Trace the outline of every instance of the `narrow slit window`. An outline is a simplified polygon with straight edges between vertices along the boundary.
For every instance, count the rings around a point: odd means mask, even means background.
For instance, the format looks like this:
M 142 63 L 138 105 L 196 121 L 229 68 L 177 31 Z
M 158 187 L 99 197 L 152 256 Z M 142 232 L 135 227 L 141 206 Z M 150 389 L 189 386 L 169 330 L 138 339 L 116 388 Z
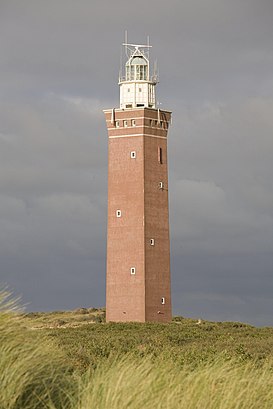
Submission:
M 128 123 L 126 119 L 124 122 L 124 127 L 127 127 L 128 125 Z
M 116 210 L 116 217 L 119 218 L 121 217 L 121 210 Z
M 119 121 L 116 121 L 116 127 L 118 128 L 120 125 Z
M 136 268 L 135 267 L 131 267 L 131 268 L 130 272 L 131 270 L 131 275 L 135 275 L 136 273 Z
M 130 155 L 132 159 L 135 159 L 136 157 L 136 151 L 131 151 Z
M 161 304 L 164 305 L 165 305 L 165 297 L 162 297 L 161 300 Z
M 133 119 L 132 122 L 132 126 L 136 126 L 136 120 Z
M 152 237 L 150 240 L 150 245 L 153 246 L 155 245 L 155 241 Z
M 153 120 L 150 120 L 150 125 L 152 128 L 153 124 Z
M 162 148 L 160 147 L 158 147 L 158 161 L 161 165 L 163 163 L 163 159 Z
M 164 188 L 164 184 L 161 180 L 159 183 L 159 189 L 163 189 Z

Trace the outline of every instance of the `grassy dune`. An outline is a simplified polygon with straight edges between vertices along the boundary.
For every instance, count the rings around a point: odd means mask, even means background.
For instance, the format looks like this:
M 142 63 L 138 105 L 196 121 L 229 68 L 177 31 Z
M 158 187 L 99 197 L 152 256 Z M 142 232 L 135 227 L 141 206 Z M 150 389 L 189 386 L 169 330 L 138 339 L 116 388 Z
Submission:
M 69 369 L 71 371 L 68 360 L 61 350 L 47 337 L 42 334 L 26 329 L 15 311 L 17 306 L 10 300 L 8 292 L 3 292 L 0 296 L 0 409 L 21 409 L 50 407 L 48 403 L 52 402 L 52 408 L 63 407 L 58 403 L 62 402 L 66 405 L 67 397 L 74 385 L 70 383 Z
M 115 409 L 126 408 L 142 409 L 147 408 L 151 409 L 162 408 L 177 409 L 175 408 L 192 409 L 200 408 L 223 409 L 238 408 L 242 409 L 259 408 L 272 408 L 273 402 L 273 394 L 272 363 L 264 364 L 260 367 L 256 367 L 250 364 L 239 365 L 233 362 L 216 361 L 210 365 L 206 364 L 193 371 L 185 367 L 179 369 L 167 363 L 161 363 L 157 365 L 146 359 L 140 361 L 128 358 L 109 364 L 104 364 L 96 370 L 95 376 L 88 379 L 79 408 L 111 408 Z
M 219 323 L 203 321 L 199 325 L 197 320 L 188 319 L 177 317 L 175 322 L 164 324 L 148 323 L 144 324 L 136 323 L 94 324 L 87 326 L 72 327 L 46 328 L 44 330 L 48 337 L 56 342 L 67 355 L 73 365 L 83 371 L 89 367 L 96 368 L 101 362 L 110 360 L 116 357 L 130 355 L 139 360 L 147 357 L 156 363 L 163 362 L 170 363 L 181 368 L 185 366 L 194 369 L 205 363 L 209 364 L 219 359 L 226 361 L 232 360 L 239 363 L 250 362 L 261 363 L 273 358 L 273 328 L 256 328 L 246 324 L 230 322 Z
M 0 409 L 34 409 L 38 408 L 61 409 L 121 409 L 125 408 L 140 409 L 166 408 L 171 409 L 183 408 L 192 409 L 230 409 L 273 408 L 273 328 L 258 329 L 244 324 L 234 323 L 215 323 L 203 322 L 198 326 L 196 320 L 178 318 L 171 324 L 116 324 L 94 323 L 103 319 L 104 310 L 79 310 L 72 312 L 41 313 L 24 315 L 15 310 L 16 304 L 10 302 L 7 293 L 2 292 L 0 299 Z M 98 319 L 91 319 L 91 315 L 102 317 Z M 82 321 L 83 316 L 89 319 Z

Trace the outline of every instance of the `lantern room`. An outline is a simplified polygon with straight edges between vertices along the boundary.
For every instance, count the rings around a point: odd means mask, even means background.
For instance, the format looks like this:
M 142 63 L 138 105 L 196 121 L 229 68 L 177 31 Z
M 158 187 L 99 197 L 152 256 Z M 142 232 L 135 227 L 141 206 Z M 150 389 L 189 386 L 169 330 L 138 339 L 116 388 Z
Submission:
M 120 108 L 124 109 L 129 108 L 145 107 L 156 108 L 155 87 L 157 80 L 155 72 L 152 76 L 150 76 L 149 57 L 149 51 L 150 45 L 145 45 L 123 44 L 125 47 L 126 62 L 121 68 L 121 72 L 119 80 L 120 90 Z
M 148 79 L 148 72 L 149 66 L 148 62 L 144 56 L 140 54 L 141 55 L 134 55 L 127 61 L 126 66 L 126 81 L 137 81 L 142 80 L 147 81 Z

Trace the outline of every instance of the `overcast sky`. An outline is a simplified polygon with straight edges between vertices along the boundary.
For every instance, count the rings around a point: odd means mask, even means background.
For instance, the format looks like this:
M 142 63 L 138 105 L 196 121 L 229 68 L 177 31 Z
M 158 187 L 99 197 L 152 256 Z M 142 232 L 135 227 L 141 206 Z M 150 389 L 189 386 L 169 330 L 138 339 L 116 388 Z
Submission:
M 107 134 L 102 109 L 118 107 L 119 101 L 118 77 L 121 45 L 127 28 L 129 42 L 144 43 L 148 34 L 152 47 L 151 59 L 158 59 L 160 78 L 157 91 L 160 107 L 173 111 L 173 123 L 169 131 L 169 179 L 173 310 L 175 314 L 212 320 L 236 320 L 259 325 L 273 325 L 273 23 L 273 0 L 114 0 L 0 0 L 0 281 L 9 285 L 16 295 L 20 294 L 30 310 L 52 310 L 105 305 L 105 274 L 107 195 Z

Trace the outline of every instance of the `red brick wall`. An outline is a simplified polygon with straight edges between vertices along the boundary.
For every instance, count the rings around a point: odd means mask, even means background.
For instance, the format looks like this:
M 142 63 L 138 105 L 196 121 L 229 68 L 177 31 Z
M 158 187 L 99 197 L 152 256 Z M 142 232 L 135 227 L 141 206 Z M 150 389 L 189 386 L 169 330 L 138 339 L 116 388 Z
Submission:
M 106 321 L 169 321 L 171 317 L 169 235 L 168 208 L 167 142 L 167 124 L 170 119 L 170 112 L 160 111 L 160 120 L 162 124 L 157 125 L 158 111 L 154 109 L 142 108 L 115 111 L 115 121 L 119 121 L 119 128 L 111 123 L 112 114 L 110 110 L 105 112 L 109 137 L 108 164 L 108 219 L 107 252 L 106 305 Z M 163 161 L 162 165 L 158 161 L 158 147 L 162 147 Z M 130 272 L 131 267 L 136 267 L 136 274 L 132 276 Z M 130 155 L 131 151 L 136 151 L 136 158 L 132 159 Z M 121 218 L 116 218 L 116 210 L 121 210 Z M 155 238 L 155 246 L 150 245 L 150 238 Z M 163 190 L 158 188 L 161 180 L 164 184 Z M 165 297 L 165 305 L 161 304 L 161 297 Z M 128 126 L 124 128 L 124 121 L 128 121 Z M 133 119 L 136 126 L 132 126 Z
M 171 321 L 171 315 L 170 275 L 170 254 L 168 204 L 168 182 L 167 159 L 167 139 L 151 138 L 147 137 L 144 142 L 145 160 L 145 204 L 144 208 L 145 216 L 145 236 L 146 246 L 145 259 L 146 313 L 146 321 Z M 162 148 L 162 164 L 158 160 L 158 149 Z M 150 238 L 154 238 L 154 246 L 150 245 Z M 165 297 L 165 305 L 161 304 L 161 297 Z M 160 188 L 160 182 L 163 182 L 163 188 Z

